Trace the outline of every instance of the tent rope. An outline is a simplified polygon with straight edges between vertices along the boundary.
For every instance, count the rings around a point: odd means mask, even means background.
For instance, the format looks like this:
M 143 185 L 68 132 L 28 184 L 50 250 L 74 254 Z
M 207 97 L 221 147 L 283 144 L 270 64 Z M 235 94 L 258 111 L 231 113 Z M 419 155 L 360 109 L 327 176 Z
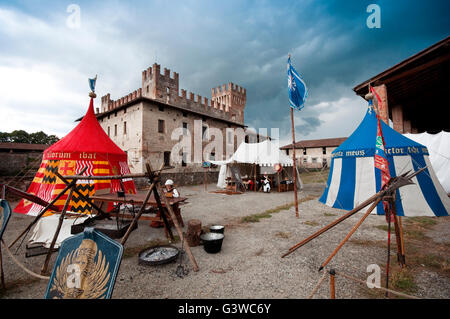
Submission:
M 32 276 L 37 278 L 45 280 L 49 280 L 50 278 L 51 277 L 39 275 L 25 267 L 21 262 L 16 259 L 9 249 L 8 247 L 9 246 L 5 244 L 3 240 L 1 240 L 1 242 L 3 246 L 3 248 L 5 248 L 7 252 L 14 262 L 23 270 Z
M 374 288 L 378 289 L 407 298 L 412 299 L 421 299 L 418 297 L 414 296 L 403 293 L 389 289 L 379 286 L 374 286 Z M 339 272 L 335 271 L 335 274 L 339 276 L 341 276 L 354 281 L 362 284 L 367 285 L 367 282 L 354 277 L 341 272 Z
M 312 299 L 312 298 L 317 291 L 320 287 L 324 280 L 325 280 L 327 272 L 324 271 L 322 276 L 317 283 L 316 286 L 315 286 L 310 294 L 307 299 Z

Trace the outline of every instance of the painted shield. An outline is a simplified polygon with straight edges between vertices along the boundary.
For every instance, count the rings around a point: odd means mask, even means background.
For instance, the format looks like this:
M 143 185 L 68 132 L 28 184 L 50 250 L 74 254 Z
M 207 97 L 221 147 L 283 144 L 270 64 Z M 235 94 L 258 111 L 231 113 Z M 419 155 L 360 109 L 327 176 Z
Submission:
M 45 296 L 46 299 L 109 299 L 112 294 L 117 274 L 120 264 L 123 252 L 123 246 L 105 235 L 95 230 L 92 228 L 85 228 L 84 232 L 64 240 L 61 245 L 47 289 Z
M 0 241 L 6 228 L 6 227 L 11 215 L 11 209 L 9 203 L 5 200 L 1 200 L 0 198 Z

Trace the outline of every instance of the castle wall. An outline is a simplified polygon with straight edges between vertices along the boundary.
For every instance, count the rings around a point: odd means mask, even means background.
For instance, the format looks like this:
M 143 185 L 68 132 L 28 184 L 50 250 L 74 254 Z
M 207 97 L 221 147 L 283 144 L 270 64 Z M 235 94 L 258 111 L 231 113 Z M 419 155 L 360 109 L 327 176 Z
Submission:
M 139 173 L 143 171 L 144 164 L 143 159 L 142 148 L 143 138 L 142 134 L 143 130 L 143 103 L 141 102 L 110 114 L 100 119 L 99 122 L 103 129 L 116 144 L 118 146 L 128 154 L 128 164 L 132 173 Z

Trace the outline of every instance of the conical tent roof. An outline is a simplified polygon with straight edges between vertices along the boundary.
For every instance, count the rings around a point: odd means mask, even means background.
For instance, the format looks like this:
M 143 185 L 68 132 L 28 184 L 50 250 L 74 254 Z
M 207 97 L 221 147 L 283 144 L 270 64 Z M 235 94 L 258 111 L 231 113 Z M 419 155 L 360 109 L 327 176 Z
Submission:
M 95 117 L 92 97 L 87 113 L 74 129 L 63 138 L 44 151 L 42 163 L 27 192 L 35 195 L 48 202 L 53 201 L 66 186 L 55 174 L 56 171 L 63 176 L 79 174 L 83 168 L 88 167 L 83 176 L 92 175 L 96 176 L 121 175 L 130 173 L 127 161 L 127 154 L 118 147 L 106 134 Z M 76 188 L 84 195 L 93 196 L 97 191 L 113 193 L 123 189 L 118 180 L 77 180 Z M 67 210 L 74 213 L 90 213 L 91 207 L 74 192 Z M 14 212 L 31 215 L 37 215 L 44 207 L 23 199 L 14 210 Z M 125 192 L 132 193 L 136 192 L 134 183 L 132 179 L 122 179 Z M 67 192 L 54 203 L 61 211 L 68 195 Z
M 66 159 L 70 152 L 71 159 L 82 159 L 90 156 L 92 159 L 95 154 L 95 159 L 102 160 L 115 159 L 126 160 L 127 154 L 117 146 L 109 137 L 100 125 L 94 113 L 93 100 L 92 97 L 90 103 L 87 113 L 76 127 L 67 135 L 44 151 L 44 158 L 49 159 Z
M 331 166 L 326 188 L 320 199 L 322 203 L 335 208 L 350 210 L 379 191 L 381 187 L 381 179 L 380 172 L 374 165 L 375 144 L 377 133 L 377 118 L 374 110 L 369 107 L 364 119 L 348 139 L 333 151 Z M 383 122 L 381 122 L 391 177 L 397 176 L 409 171 L 416 171 L 426 166 L 426 170 L 413 178 L 414 185 L 404 186 L 397 190 L 396 202 L 397 214 L 401 216 L 447 216 L 450 209 L 450 200 L 437 178 L 429 160 L 429 155 L 426 147 L 400 134 Z M 375 211 L 381 215 L 385 214 L 381 202 Z

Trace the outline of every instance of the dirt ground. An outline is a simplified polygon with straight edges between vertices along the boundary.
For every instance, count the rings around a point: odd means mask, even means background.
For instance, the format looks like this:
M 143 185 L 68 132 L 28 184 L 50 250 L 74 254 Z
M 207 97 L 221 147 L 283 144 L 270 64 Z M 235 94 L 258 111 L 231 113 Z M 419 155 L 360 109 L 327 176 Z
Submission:
M 229 195 L 212 193 L 216 185 L 210 184 L 207 191 L 201 186 L 179 187 L 182 196 L 188 197 L 188 202 L 180 208 L 186 225 L 189 219 L 199 219 L 205 227 L 214 224 L 225 225 L 225 236 L 221 252 L 217 254 L 207 254 L 201 246 L 191 248 L 200 268 L 199 272 L 194 272 L 187 257 L 170 264 L 150 267 L 138 265 L 138 251 L 166 240 L 162 229 L 149 228 L 147 221 L 140 221 L 138 229 L 133 232 L 127 242 L 112 298 L 172 298 L 176 299 L 193 298 L 307 298 L 323 273 L 317 269 L 359 219 L 360 213 L 353 216 L 285 258 L 280 258 L 289 248 L 341 215 L 341 211 L 326 206 L 317 201 L 323 189 L 324 184 L 306 184 L 305 189 L 299 192 L 300 204 L 300 217 L 296 219 L 293 204 L 294 197 L 292 192 L 266 194 L 250 192 L 239 195 Z M 390 288 L 422 298 L 450 298 L 450 273 L 449 269 L 450 245 L 449 232 L 450 218 L 437 218 L 404 220 L 407 269 L 401 272 L 396 264 L 396 247 L 394 238 L 392 243 L 391 276 Z M 383 283 L 387 255 L 386 244 L 387 235 L 384 217 L 370 215 L 334 258 L 326 269 L 332 268 L 365 281 L 371 273 L 367 272 L 367 265 L 374 264 L 380 265 Z M 16 266 L 10 257 L 3 250 L 3 261 L 7 290 L 0 290 L 0 298 L 44 298 L 47 281 L 34 278 Z M 336 276 L 336 298 L 384 298 L 384 294 L 343 277 Z M 31 217 L 14 214 L 4 236 L 5 243 L 9 243 L 32 221 Z M 25 258 L 25 243 L 18 250 L 16 257 L 30 269 L 39 274 L 45 256 Z M 313 297 L 315 298 L 329 298 L 328 278 Z M 175 270 L 180 262 L 190 271 L 182 279 L 176 275 Z M 181 248 L 181 242 L 176 242 L 175 246 Z

